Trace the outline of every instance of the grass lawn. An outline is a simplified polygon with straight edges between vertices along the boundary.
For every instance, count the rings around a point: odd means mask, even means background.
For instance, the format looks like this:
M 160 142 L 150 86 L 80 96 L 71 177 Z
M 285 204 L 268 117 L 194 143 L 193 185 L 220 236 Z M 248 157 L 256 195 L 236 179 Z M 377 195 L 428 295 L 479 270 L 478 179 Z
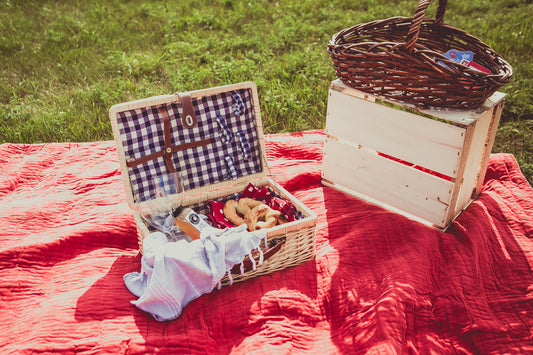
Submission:
M 360 0 L 356 1 L 317 0 L 299 1 L 290 0 L 208 1 L 182 0 L 178 1 L 102 0 L 0 0 L 0 142 L 30 143 L 45 142 L 111 140 L 112 134 L 107 112 L 113 104 L 172 92 L 191 90 L 250 80 L 258 84 L 265 133 L 285 132 L 324 128 L 328 87 L 335 74 L 326 50 L 328 41 L 335 32 L 358 23 L 395 16 L 412 16 L 419 1 Z M 533 183 L 533 28 L 533 5 L 531 0 L 455 1 L 449 0 L 444 21 L 481 39 L 510 62 L 514 70 L 512 81 L 500 90 L 508 94 L 493 152 L 513 153 L 527 178 Z M 433 2 L 426 15 L 434 17 L 437 1 Z

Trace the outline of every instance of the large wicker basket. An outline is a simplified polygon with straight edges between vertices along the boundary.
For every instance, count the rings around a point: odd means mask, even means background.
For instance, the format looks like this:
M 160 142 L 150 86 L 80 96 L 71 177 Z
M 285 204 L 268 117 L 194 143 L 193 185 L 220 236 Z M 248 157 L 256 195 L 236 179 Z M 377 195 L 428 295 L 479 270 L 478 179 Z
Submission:
M 480 40 L 461 30 L 443 23 L 447 0 L 440 0 L 435 20 L 424 17 L 431 0 L 420 0 L 413 17 L 395 17 L 356 25 L 336 33 L 328 43 L 328 52 L 333 61 L 337 76 L 345 84 L 356 89 L 376 95 L 411 103 L 423 107 L 439 107 L 463 109 L 471 109 L 482 105 L 488 97 L 509 81 L 512 74 L 512 67 L 499 55 Z M 473 61 L 489 70 L 489 74 L 457 62 L 443 55 L 450 50 L 473 53 Z
M 314 257 L 316 214 L 269 177 L 256 84 L 252 82 L 236 84 L 170 95 L 165 95 L 114 105 L 109 112 L 123 177 L 127 201 L 131 208 L 137 227 L 139 249 L 142 254 L 144 238 L 155 229 L 143 218 L 147 212 L 156 214 L 174 209 L 178 206 L 191 206 L 197 213 L 208 214 L 207 203 L 211 201 L 223 202 L 241 194 L 249 184 L 269 189 L 273 194 L 290 202 L 300 216 L 297 220 L 267 229 L 267 244 L 272 247 L 270 251 L 265 248 L 265 263 L 245 273 L 235 272 L 231 279 L 227 276 L 222 280 L 222 284 L 241 281 L 297 265 Z M 169 171 L 180 174 L 183 185 L 181 191 L 169 195 L 152 197 L 151 191 L 157 190 L 156 181 L 167 179 Z M 235 139 L 237 134 L 247 140 L 247 158 L 241 158 L 243 146 Z M 225 166 L 225 156 L 233 157 L 234 165 L 231 170 Z M 233 140 L 226 140 L 223 134 L 232 131 Z M 219 120 L 224 116 L 224 124 Z

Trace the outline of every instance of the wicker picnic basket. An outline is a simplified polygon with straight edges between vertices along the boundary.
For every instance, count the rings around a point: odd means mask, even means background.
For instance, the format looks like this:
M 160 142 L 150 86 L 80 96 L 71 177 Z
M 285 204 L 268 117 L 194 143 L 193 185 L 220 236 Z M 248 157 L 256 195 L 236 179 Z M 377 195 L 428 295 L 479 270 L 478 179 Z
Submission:
M 328 45 L 328 52 L 333 61 L 337 76 L 346 85 L 371 94 L 414 104 L 421 107 L 438 107 L 464 109 L 472 109 L 481 106 L 492 94 L 509 81 L 512 74 L 512 68 L 503 58 L 481 41 L 461 30 L 443 23 L 447 0 L 440 0 L 434 21 L 424 17 L 431 0 L 420 0 L 413 17 L 395 17 L 356 25 L 334 34 Z M 474 63 L 489 70 L 480 71 L 443 55 L 451 50 L 462 52 L 472 52 Z
M 226 276 L 222 281 L 223 285 L 270 273 L 300 264 L 314 257 L 316 214 L 271 178 L 267 163 L 256 85 L 252 81 L 207 89 L 154 97 L 115 105 L 110 109 L 109 113 L 123 177 L 127 201 L 131 208 L 137 228 L 137 233 L 141 254 L 144 238 L 155 229 L 146 220 L 145 215 L 172 210 L 179 206 L 192 207 L 197 213 L 206 214 L 210 211 L 206 202 L 213 201 L 223 202 L 240 194 L 251 183 L 258 188 L 265 187 L 275 195 L 288 201 L 299 214 L 297 220 L 267 229 L 267 243 L 270 248 L 264 248 L 264 263 L 243 274 L 235 272 L 230 279 Z M 181 188 L 163 196 L 152 193 L 158 189 L 158 183 L 177 173 L 181 178 Z

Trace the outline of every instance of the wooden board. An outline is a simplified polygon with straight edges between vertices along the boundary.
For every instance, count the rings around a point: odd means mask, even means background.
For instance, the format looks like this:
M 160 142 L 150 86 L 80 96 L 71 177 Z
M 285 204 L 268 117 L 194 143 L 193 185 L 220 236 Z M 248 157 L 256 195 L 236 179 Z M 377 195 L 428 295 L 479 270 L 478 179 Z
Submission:
M 490 156 L 497 132 L 503 108 L 504 101 L 502 100 L 494 107 L 487 137 L 486 136 L 485 145 L 486 149 L 484 149 L 479 172 L 477 177 L 477 181 L 475 186 L 475 190 L 472 195 L 477 197 L 480 192 L 486 174 L 486 170 L 490 157 Z
M 328 104 L 328 111 L 326 123 L 326 130 L 329 135 L 352 142 L 365 148 L 381 152 L 454 178 L 457 172 L 458 157 L 463 147 L 465 129 L 408 112 L 377 104 L 341 93 L 335 90 L 330 90 Z
M 442 108 L 421 108 L 413 104 L 403 102 L 384 97 L 365 93 L 347 86 L 338 79 L 331 82 L 331 88 L 339 92 L 356 97 L 362 98 L 368 101 L 374 102 L 378 100 L 395 104 L 417 111 L 424 115 L 427 115 L 450 121 L 454 125 L 461 127 L 465 127 L 474 122 L 483 111 L 491 108 L 504 101 L 506 94 L 499 92 L 495 92 L 492 96 L 488 98 L 482 106 L 477 109 L 469 110 Z
M 471 129 L 471 142 L 468 147 L 465 148 L 462 159 L 465 159 L 465 167 L 461 177 L 457 182 L 459 187 L 457 194 L 457 203 L 453 206 L 453 210 L 449 211 L 455 216 L 472 200 L 481 167 L 481 162 L 484 152 L 488 148 L 485 144 L 489 129 L 492 116 L 492 110 L 486 110 L 476 121 L 475 129 Z
M 453 183 L 422 171 L 380 156 L 373 152 L 353 145 L 346 141 L 340 141 L 328 136 L 325 143 L 324 150 L 322 178 L 326 181 L 390 205 L 443 228 L 453 188 Z

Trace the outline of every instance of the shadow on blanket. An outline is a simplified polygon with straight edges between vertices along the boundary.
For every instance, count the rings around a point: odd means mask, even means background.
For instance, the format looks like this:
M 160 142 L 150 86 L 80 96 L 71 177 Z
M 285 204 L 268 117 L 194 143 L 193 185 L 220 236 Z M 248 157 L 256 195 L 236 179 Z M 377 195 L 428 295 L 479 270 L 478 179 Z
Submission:
M 531 334 L 527 325 L 532 316 L 532 298 L 527 296 L 533 283 L 531 268 L 519 242 L 520 238 L 533 236 L 531 215 L 519 204 L 511 210 L 502 211 L 503 201 L 495 201 L 498 195 L 491 190 L 491 183 L 487 182 L 483 193 L 454 223 L 446 234 L 328 188 L 323 188 L 330 246 L 336 250 L 339 265 L 331 278 L 329 309 L 332 339 L 343 351 L 357 353 L 363 349 L 373 352 L 403 353 L 423 348 L 427 353 L 478 353 L 497 353 L 504 349 L 513 349 L 516 339 L 525 339 Z M 514 176 L 503 176 L 489 172 L 487 179 L 496 179 L 499 190 L 506 189 L 505 182 L 514 179 L 509 191 L 516 182 L 518 166 L 513 166 Z M 515 196 L 515 201 L 520 202 L 520 196 Z
M 108 320 L 132 315 L 132 309 L 123 306 L 132 300 L 131 294 L 124 292 L 123 275 L 128 272 L 137 271 L 139 268 L 141 258 L 140 253 L 136 255 L 132 253 L 131 255 L 124 255 L 117 257 L 105 275 L 99 279 L 91 286 L 87 290 L 77 301 L 75 316 L 76 321 L 81 322 L 88 322 Z M 135 317 L 147 318 L 142 313 L 136 312 Z
M 260 331 L 269 316 L 260 316 L 260 314 L 268 314 L 283 315 L 288 321 L 301 318 L 302 312 L 300 307 L 289 308 L 276 301 L 278 295 L 283 298 L 306 303 L 311 307 L 317 296 L 317 283 L 316 264 L 313 259 L 299 266 L 286 270 L 282 278 L 268 275 L 227 286 L 200 297 L 188 304 L 178 321 L 157 322 L 150 315 L 139 310 L 132 305 L 127 306 L 135 297 L 124 286 L 123 275 L 139 269 L 140 265 L 141 255 L 137 254 L 118 256 L 107 273 L 93 284 L 78 300 L 75 315 L 77 322 L 112 321 L 133 317 L 140 335 L 150 345 L 146 345 L 152 350 L 162 347 L 178 349 L 182 348 L 184 338 L 163 336 L 166 334 L 185 335 L 188 340 L 196 331 L 204 338 L 206 330 L 215 337 L 225 337 L 225 348 L 240 344 L 250 335 Z M 305 288 L 301 288 L 302 274 L 307 274 Z M 240 322 L 243 318 L 249 320 L 245 328 Z M 311 319 L 306 319 L 305 322 L 316 323 Z M 220 316 L 220 321 L 211 318 Z M 225 353 L 219 349 L 217 353 Z M 210 320 L 208 325 L 205 320 Z

